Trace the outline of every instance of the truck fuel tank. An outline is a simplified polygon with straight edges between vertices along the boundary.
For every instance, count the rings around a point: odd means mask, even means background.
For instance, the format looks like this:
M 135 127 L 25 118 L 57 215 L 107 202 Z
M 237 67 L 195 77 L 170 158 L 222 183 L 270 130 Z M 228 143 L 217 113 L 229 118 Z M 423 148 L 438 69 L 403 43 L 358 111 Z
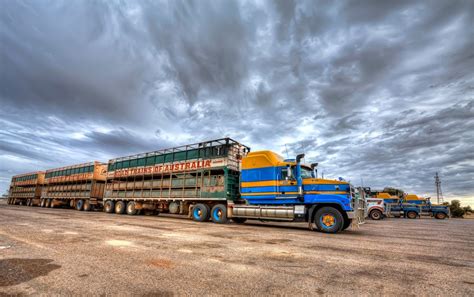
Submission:
M 306 210 L 304 205 L 286 206 L 270 206 L 248 205 L 234 205 L 232 211 L 232 216 L 253 219 L 276 220 L 284 220 L 291 221 L 297 218 L 303 218 Z

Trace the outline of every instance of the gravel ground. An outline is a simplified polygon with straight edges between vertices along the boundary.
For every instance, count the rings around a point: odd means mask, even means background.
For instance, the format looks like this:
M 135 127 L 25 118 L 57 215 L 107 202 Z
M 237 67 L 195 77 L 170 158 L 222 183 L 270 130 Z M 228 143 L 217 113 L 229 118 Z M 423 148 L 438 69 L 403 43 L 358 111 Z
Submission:
M 453 219 L 440 221 L 433 219 L 386 219 L 382 221 L 369 221 L 359 229 L 331 235 L 308 231 L 305 224 L 288 224 L 249 222 L 243 225 L 218 225 L 210 223 L 198 223 L 185 219 L 166 216 L 139 216 L 111 215 L 99 212 L 78 212 L 74 210 L 13 206 L 0 203 L 0 295 L 36 295 L 40 294 L 73 295 L 325 295 L 439 295 L 474 296 L 474 220 Z

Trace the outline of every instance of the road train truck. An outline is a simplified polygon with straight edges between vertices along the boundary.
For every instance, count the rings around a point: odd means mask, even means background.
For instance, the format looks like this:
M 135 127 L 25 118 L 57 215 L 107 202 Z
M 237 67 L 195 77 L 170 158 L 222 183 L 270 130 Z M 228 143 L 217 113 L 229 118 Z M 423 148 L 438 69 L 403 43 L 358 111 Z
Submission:
M 242 223 L 249 219 L 268 221 L 307 222 L 311 229 L 315 227 L 322 232 L 333 233 L 346 229 L 352 224 L 358 225 L 364 222 L 364 190 L 354 188 L 348 181 L 321 179 L 317 177 L 316 163 L 309 167 L 301 163 L 304 154 L 299 155 L 294 159 L 285 159 L 272 151 L 262 151 L 250 152 L 249 148 L 229 138 L 219 139 L 141 154 L 112 159 L 108 161 L 106 188 L 103 200 L 104 211 L 110 213 L 135 215 L 140 212 L 156 213 L 161 212 L 186 215 L 199 222 L 211 220 L 216 223 L 226 223 L 230 219 L 237 223 Z

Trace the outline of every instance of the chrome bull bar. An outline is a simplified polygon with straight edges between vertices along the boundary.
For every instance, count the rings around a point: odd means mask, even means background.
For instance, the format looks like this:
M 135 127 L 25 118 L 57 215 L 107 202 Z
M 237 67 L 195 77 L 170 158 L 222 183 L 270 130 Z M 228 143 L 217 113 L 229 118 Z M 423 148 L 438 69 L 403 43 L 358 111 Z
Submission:
M 367 208 L 364 189 L 360 187 L 355 189 L 351 187 L 352 206 L 353 212 L 353 216 L 351 224 L 352 229 L 353 228 L 359 228 L 359 226 L 365 223 L 365 220 L 368 214 L 367 212 Z

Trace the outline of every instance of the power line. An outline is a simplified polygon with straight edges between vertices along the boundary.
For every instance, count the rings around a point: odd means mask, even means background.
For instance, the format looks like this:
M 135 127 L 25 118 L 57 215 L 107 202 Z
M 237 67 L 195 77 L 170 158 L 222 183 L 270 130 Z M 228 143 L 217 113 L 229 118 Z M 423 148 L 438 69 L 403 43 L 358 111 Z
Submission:
M 442 204 L 444 201 L 441 186 L 441 180 L 440 180 L 438 172 L 436 172 L 435 177 L 435 181 L 437 196 L 437 202 L 438 204 Z

